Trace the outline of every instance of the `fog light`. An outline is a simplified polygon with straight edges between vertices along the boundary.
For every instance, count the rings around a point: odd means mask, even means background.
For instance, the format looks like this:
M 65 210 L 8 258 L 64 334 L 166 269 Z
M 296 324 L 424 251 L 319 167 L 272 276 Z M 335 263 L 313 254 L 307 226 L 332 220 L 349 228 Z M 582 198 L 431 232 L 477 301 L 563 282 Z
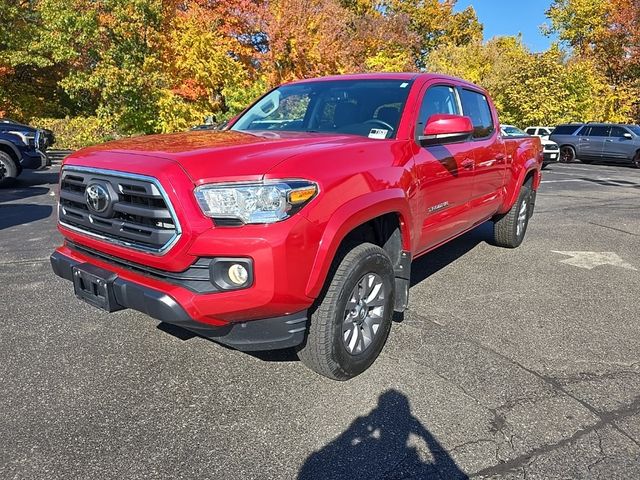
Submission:
M 246 283 L 248 279 L 248 271 L 243 265 L 239 264 L 232 264 L 228 270 L 228 276 L 231 282 L 238 286 L 242 285 Z
M 235 290 L 248 288 L 252 286 L 254 278 L 252 259 L 246 258 L 235 258 L 222 257 L 218 258 L 213 258 L 209 266 L 210 281 L 221 290 Z

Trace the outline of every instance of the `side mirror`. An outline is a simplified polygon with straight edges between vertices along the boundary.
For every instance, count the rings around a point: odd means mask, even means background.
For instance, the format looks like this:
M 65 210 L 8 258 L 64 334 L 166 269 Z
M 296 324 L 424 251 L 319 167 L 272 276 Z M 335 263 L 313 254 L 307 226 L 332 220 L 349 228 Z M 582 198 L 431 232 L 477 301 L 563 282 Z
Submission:
M 471 119 L 469 117 L 449 114 L 436 114 L 429 117 L 424 128 L 423 134 L 418 137 L 421 144 L 429 145 L 453 143 L 469 140 L 472 136 L 474 129 Z
M 633 139 L 633 136 L 629 133 L 624 133 L 623 136 L 625 139 L 629 139 L 629 140 Z

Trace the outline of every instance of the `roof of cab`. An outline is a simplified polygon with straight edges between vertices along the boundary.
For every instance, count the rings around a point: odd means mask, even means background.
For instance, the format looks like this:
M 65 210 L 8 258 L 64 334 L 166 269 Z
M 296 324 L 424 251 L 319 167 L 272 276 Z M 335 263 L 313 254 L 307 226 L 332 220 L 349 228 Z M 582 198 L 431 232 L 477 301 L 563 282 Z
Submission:
M 433 79 L 450 80 L 483 90 L 483 88 L 465 80 L 447 75 L 435 73 L 401 72 L 399 73 L 387 72 L 380 72 L 376 73 L 365 73 L 353 74 L 337 75 L 297 80 L 290 83 L 303 83 L 323 81 L 354 80 L 395 80 L 412 81 L 418 78 L 421 78 L 426 80 Z

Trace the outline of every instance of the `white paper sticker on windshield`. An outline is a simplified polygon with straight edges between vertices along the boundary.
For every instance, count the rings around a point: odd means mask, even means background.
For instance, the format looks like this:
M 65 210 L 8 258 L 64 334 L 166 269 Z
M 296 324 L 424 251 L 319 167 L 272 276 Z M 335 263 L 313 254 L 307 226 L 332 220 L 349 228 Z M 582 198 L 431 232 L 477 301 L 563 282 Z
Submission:
M 374 129 L 371 129 L 368 135 L 369 138 L 378 139 L 385 139 L 387 135 L 388 131 L 389 130 L 383 129 L 378 129 L 372 128 Z
M 407 82 L 403 82 L 400 86 L 400 88 L 405 88 L 410 84 Z

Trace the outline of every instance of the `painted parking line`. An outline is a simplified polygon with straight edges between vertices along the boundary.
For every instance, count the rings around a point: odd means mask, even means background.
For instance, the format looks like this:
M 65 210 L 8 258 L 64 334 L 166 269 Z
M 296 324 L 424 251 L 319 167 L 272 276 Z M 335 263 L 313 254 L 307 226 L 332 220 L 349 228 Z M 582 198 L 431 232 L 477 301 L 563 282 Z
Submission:
M 571 176 L 575 176 L 578 175 L 574 173 L 558 172 L 548 171 L 550 172 L 544 172 L 543 176 L 544 175 L 548 174 L 561 175 Z M 611 178 L 607 177 L 599 177 L 598 175 L 597 179 L 602 180 L 611 180 Z
M 542 184 L 555 183 L 575 182 L 591 183 L 586 180 L 580 179 L 564 179 L 562 180 L 545 180 L 541 181 Z

